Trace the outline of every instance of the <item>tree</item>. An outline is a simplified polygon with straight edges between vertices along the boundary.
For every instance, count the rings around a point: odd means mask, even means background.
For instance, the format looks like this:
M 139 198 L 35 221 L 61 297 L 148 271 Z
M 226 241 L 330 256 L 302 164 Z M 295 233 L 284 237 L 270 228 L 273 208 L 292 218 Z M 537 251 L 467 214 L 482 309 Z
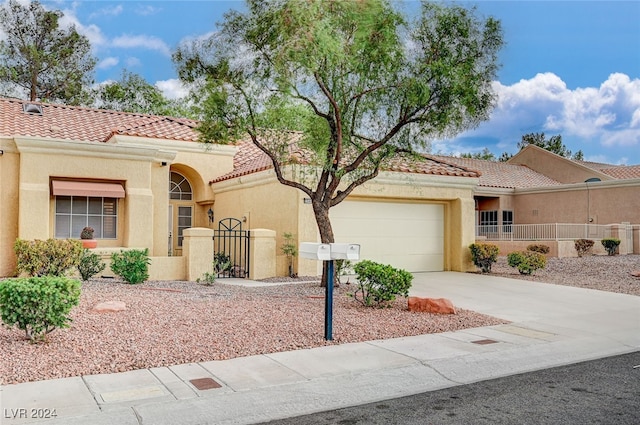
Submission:
M 202 141 L 209 143 L 228 143 L 246 135 L 270 158 L 279 183 L 301 190 L 310 198 L 322 242 L 334 242 L 334 236 L 329 217 L 330 208 L 340 203 L 358 186 L 376 177 L 391 158 L 410 154 L 433 138 L 453 134 L 475 126 L 487 118 L 495 100 L 491 85 L 497 70 L 497 54 L 503 43 L 500 22 L 492 18 L 482 20 L 472 11 L 456 5 L 422 3 L 416 18 L 408 18 L 394 8 L 397 3 L 386 0 L 340 1 L 248 0 L 246 12 L 229 11 L 216 34 L 207 39 L 180 46 L 173 56 L 181 79 L 197 87 L 194 94 L 201 103 L 203 122 L 199 128 Z M 301 162 L 315 173 L 292 173 L 291 169 Z M 303 131 L 294 136 L 285 131 L 293 128 Z M 301 149 L 291 148 L 292 141 Z
M 520 150 L 530 144 L 532 144 L 554 153 L 561 156 L 578 160 L 583 160 L 583 154 L 580 149 L 573 157 L 572 154 L 562 142 L 562 135 L 551 136 L 548 140 L 543 132 L 541 133 L 529 133 L 522 136 L 522 140 L 516 145 Z
M 77 32 L 74 26 L 65 29 L 59 28 L 59 19 L 64 15 L 59 11 L 47 11 L 37 0 L 24 6 L 15 0 L 8 0 L 0 10 L 0 27 L 6 33 L 6 38 L 0 41 L 0 82 L 17 86 L 28 93 L 28 97 L 31 101 L 40 100 L 62 101 L 71 104 L 79 104 L 86 101 L 87 91 L 84 89 L 93 83 L 93 72 L 97 61 L 90 53 L 91 48 L 88 39 Z
M 167 115 L 181 117 L 186 117 L 192 115 L 187 106 L 178 100 L 172 100 L 165 98 L 161 91 L 156 87 L 150 84 L 140 75 L 123 70 L 120 81 L 113 81 L 99 86 L 95 91 L 94 106 L 99 108 L 108 109 L 126 112 L 133 112 L 158 115 Z
M 471 153 L 463 153 L 459 156 L 462 158 L 477 159 L 491 161 L 496 161 L 496 157 L 495 156 L 489 149 L 485 147 L 481 152 Z

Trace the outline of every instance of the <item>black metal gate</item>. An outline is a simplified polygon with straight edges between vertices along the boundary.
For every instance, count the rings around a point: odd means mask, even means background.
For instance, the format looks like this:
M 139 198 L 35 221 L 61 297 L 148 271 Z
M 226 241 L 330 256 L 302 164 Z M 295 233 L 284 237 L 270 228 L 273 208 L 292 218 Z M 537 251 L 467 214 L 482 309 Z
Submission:
M 242 222 L 234 218 L 226 218 L 218 222 L 218 229 L 214 231 L 213 244 L 214 242 L 214 260 L 215 272 L 219 278 L 225 277 L 248 278 L 249 276 L 250 231 L 246 230 L 242 230 Z

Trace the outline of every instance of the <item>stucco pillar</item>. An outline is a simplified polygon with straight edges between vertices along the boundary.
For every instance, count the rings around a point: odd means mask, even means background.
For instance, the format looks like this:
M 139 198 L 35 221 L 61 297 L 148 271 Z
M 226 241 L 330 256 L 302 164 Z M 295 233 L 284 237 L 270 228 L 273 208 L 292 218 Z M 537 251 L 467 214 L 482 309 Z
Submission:
M 194 281 L 203 276 L 205 272 L 213 273 L 213 239 L 214 231 L 207 228 L 191 228 L 183 230 L 183 257 L 185 257 L 186 279 L 190 281 Z
M 468 246 L 475 242 L 475 204 L 473 198 L 459 198 L 449 203 L 448 207 L 449 211 L 447 217 L 449 224 L 448 229 L 449 235 L 448 242 L 449 266 L 449 270 L 463 272 L 475 270 L 471 258 L 470 252 Z
M 268 229 L 252 229 L 250 232 L 250 271 L 249 277 L 252 279 L 262 279 L 276 276 L 276 232 Z

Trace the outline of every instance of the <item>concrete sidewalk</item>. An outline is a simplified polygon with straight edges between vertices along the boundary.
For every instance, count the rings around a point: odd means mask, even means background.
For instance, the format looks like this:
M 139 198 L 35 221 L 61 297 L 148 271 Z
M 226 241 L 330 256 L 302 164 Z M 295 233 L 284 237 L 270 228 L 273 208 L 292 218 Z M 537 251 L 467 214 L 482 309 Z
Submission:
M 511 324 L 469 329 L 461 331 L 324 347 L 218 361 L 214 361 L 104 375 L 94 375 L 4 386 L 0 388 L 1 423 L 110 424 L 249 424 L 383 400 L 463 384 L 640 350 L 640 297 L 490 276 L 449 272 L 415 274 L 412 295 L 450 298 L 455 306 L 509 320 Z M 42 419 L 55 411 L 56 416 L 53 420 Z

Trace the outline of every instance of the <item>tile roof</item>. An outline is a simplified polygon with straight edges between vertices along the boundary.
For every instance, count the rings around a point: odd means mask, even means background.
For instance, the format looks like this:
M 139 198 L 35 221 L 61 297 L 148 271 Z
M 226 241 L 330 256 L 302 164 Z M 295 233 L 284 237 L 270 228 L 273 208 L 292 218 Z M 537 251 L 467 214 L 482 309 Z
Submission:
M 0 98 L 0 136 L 12 137 L 17 136 L 27 136 L 95 142 L 106 142 L 113 134 L 185 141 L 197 141 L 198 133 L 194 130 L 198 122 L 191 120 L 178 118 L 112 111 L 53 104 L 35 102 L 13 99 Z M 24 112 L 22 107 L 26 104 L 34 104 L 42 107 L 42 115 Z
M 402 172 L 422 174 L 465 177 L 470 177 L 475 178 L 479 177 L 479 173 L 473 170 L 467 169 L 463 167 L 441 161 L 436 158 L 428 156 L 418 157 L 418 158 L 406 155 L 399 155 L 391 160 L 382 168 L 386 171 Z M 219 177 L 210 183 L 218 182 L 273 168 L 270 158 L 249 140 L 243 140 L 236 145 L 240 148 L 234 158 L 234 169 L 232 172 Z M 301 150 L 291 151 L 291 155 L 301 162 L 308 160 L 307 155 Z
M 479 186 L 483 187 L 506 188 L 526 188 L 552 186 L 556 186 L 561 185 L 561 183 L 522 165 L 514 165 L 503 162 L 446 156 L 434 156 L 439 160 L 470 169 L 479 171 L 481 174 L 479 182 Z
M 601 168 L 599 171 L 617 179 L 640 179 L 640 165 L 634 165 L 630 166 L 610 166 L 607 168 Z
M 598 163 L 585 161 L 574 161 L 582 165 L 592 169 L 608 175 L 616 179 L 635 179 L 640 178 L 640 164 L 634 165 L 615 165 L 602 163 Z

